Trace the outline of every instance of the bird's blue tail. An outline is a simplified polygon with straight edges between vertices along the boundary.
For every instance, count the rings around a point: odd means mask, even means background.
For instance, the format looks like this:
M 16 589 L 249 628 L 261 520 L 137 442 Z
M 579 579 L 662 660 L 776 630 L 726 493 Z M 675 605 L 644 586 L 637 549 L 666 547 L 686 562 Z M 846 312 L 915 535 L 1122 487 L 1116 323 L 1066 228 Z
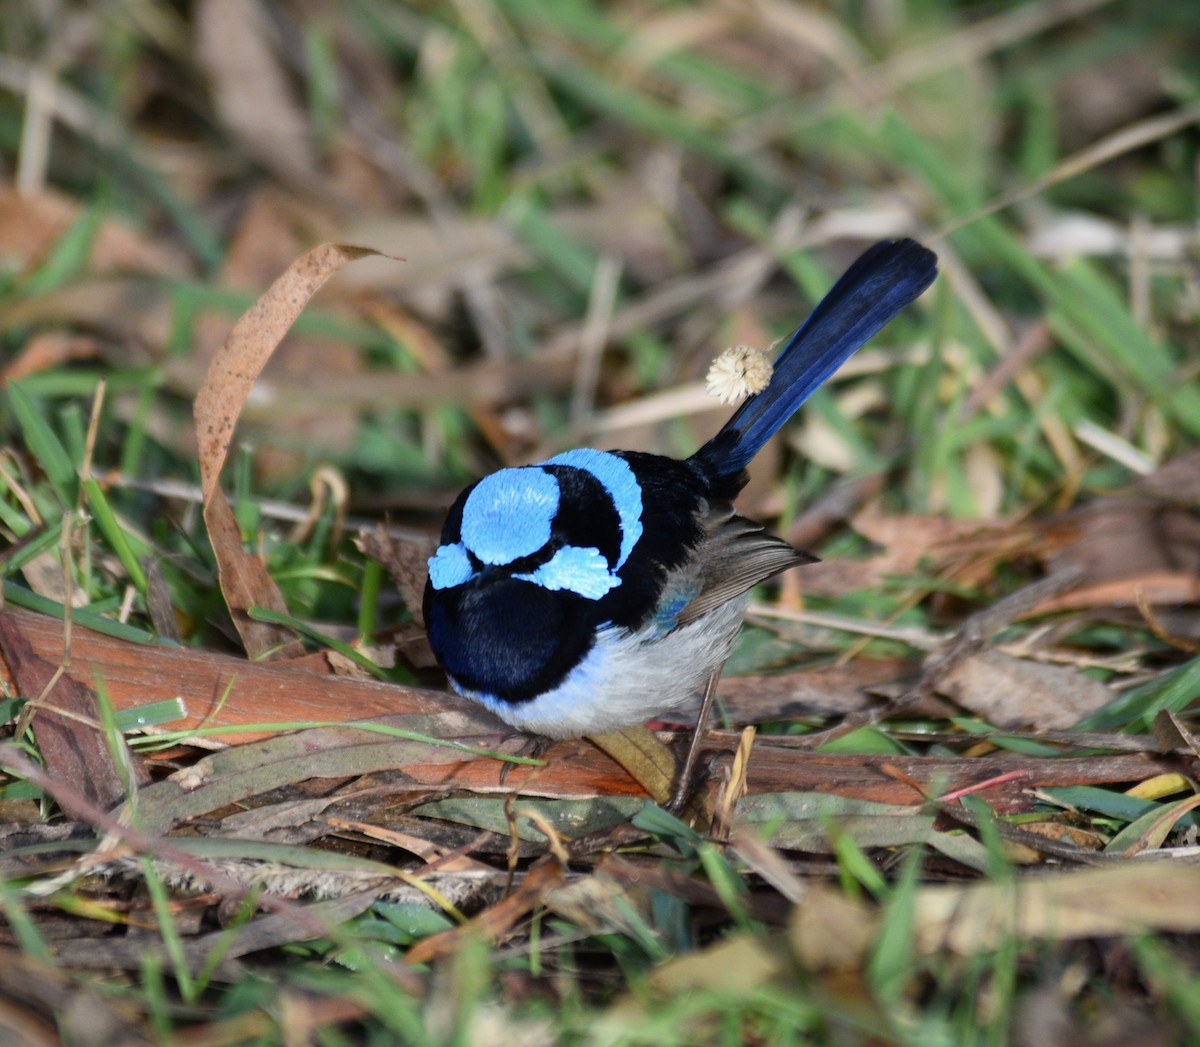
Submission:
M 791 337 L 775 361 L 772 379 L 764 390 L 743 403 L 718 434 L 691 458 L 715 482 L 737 477 L 766 442 L 834 371 L 930 285 L 937 274 L 935 254 L 911 239 L 878 242 L 856 260 Z

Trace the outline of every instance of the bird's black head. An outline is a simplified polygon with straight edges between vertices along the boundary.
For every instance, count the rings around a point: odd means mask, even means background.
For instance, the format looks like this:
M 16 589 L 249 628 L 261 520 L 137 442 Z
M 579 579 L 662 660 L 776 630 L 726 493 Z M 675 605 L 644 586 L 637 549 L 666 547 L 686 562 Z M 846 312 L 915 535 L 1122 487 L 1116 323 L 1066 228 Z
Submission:
M 625 525 L 637 525 L 637 520 L 619 511 L 608 488 L 592 471 L 554 461 L 543 465 L 500 470 L 463 492 L 449 512 L 438 551 L 431 560 L 424 607 L 431 646 L 440 663 L 459 686 L 518 703 L 555 688 L 591 649 L 595 632 L 604 620 L 603 598 L 622 583 L 616 572 L 627 546 Z

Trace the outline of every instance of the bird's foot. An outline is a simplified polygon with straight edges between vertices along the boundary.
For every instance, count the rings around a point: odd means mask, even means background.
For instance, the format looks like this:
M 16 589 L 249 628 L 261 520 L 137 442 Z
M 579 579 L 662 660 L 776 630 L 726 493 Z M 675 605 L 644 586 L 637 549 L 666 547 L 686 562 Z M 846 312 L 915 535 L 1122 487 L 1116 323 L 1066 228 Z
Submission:
M 527 759 L 539 759 L 554 740 L 544 735 L 521 732 L 513 732 L 524 736 L 521 746 L 511 755 Z M 499 777 L 499 784 L 503 786 L 508 775 L 515 765 L 513 762 L 505 761 L 502 766 Z

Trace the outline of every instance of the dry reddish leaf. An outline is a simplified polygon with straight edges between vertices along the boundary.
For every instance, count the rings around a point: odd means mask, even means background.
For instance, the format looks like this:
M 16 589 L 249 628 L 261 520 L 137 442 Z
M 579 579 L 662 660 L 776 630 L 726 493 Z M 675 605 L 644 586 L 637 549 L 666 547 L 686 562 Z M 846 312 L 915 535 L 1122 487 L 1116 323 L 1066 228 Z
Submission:
M 0 653 L 7 664 L 16 693 L 32 699 L 42 698 L 32 716 L 32 725 L 45 768 L 54 777 L 76 782 L 90 801 L 106 809 L 114 807 L 125 798 L 125 786 L 98 721 L 97 699 L 93 691 L 66 673 L 59 675 L 52 688 L 41 697 L 55 676 L 57 665 L 38 656 L 24 636 L 12 612 L 0 611 Z M 141 786 L 149 782 L 149 774 L 140 758 L 127 754 L 136 782 Z
M 493 759 L 473 759 L 452 763 L 408 764 L 404 772 L 414 781 L 441 788 L 466 789 L 474 792 L 516 794 L 556 799 L 574 799 L 592 797 L 646 796 L 647 792 L 634 778 L 611 758 L 586 740 L 578 739 L 554 743 L 539 756 L 542 766 L 510 765 L 501 781 L 501 766 Z
M 110 699 L 117 710 L 177 696 L 185 702 L 186 718 L 171 728 L 186 729 L 205 723 L 220 726 L 280 721 L 344 720 L 348 709 L 356 716 L 440 737 L 489 744 L 512 731 L 480 707 L 443 692 L 319 675 L 308 662 L 302 668 L 291 662 L 251 663 L 229 656 L 182 648 L 148 647 L 89 632 L 76 626 L 72 638 L 72 661 L 75 674 L 102 673 Z M 1028 807 L 1028 789 L 1035 786 L 1137 782 L 1152 776 L 1183 769 L 1178 758 L 1131 754 L 1033 759 L 1008 753 L 973 759 L 803 752 L 759 737 L 748 771 L 749 792 L 817 791 L 896 804 L 918 803 L 924 790 L 954 791 L 988 782 L 1012 770 L 1024 771 L 1024 777 L 995 783 L 982 794 L 1003 811 Z M 513 766 L 501 784 L 497 761 L 464 754 L 461 760 L 405 765 L 406 776 L 426 785 L 563 798 L 645 795 L 643 788 L 589 741 L 558 741 L 543 754 L 543 767 Z M 57 665 L 63 652 L 62 622 L 29 611 L 6 611 L 36 654 Z M 705 738 L 703 764 L 715 763 L 704 787 L 714 793 L 739 738 L 732 732 L 713 731 Z M 277 732 L 260 731 L 222 736 L 221 741 L 235 744 L 263 739 Z M 899 767 L 919 790 L 889 774 L 887 767 Z M 13 682 L 0 662 L 0 682 Z
M 1074 668 L 1019 659 L 996 650 L 984 650 L 953 666 L 938 683 L 937 690 L 964 708 L 1001 727 L 1029 726 L 1035 729 L 1065 729 L 1112 701 L 1116 695 L 1107 686 Z
M 71 643 L 72 675 L 89 679 L 97 672 L 103 676 L 110 700 L 118 711 L 159 700 L 180 699 L 186 708 L 184 718 L 169 725 L 172 730 L 186 730 L 202 726 L 225 727 L 268 722 L 346 719 L 348 709 L 361 718 L 404 715 L 429 717 L 444 713 L 471 716 L 465 730 L 460 718 L 458 733 L 505 733 L 511 730 L 479 707 L 447 695 L 368 680 L 331 680 L 323 652 L 301 659 L 265 664 L 221 654 L 186 648 L 135 644 L 74 626 Z M 56 664 L 61 663 L 65 645 L 62 620 L 11 607 L 5 613 L 37 656 Z M 260 731 L 225 737 L 215 745 L 251 743 L 278 732 Z M 15 679 L 0 661 L 0 681 L 15 688 Z
M 1072 591 L 1043 601 L 1033 613 L 1039 615 L 1078 609 L 1137 606 L 1139 602 L 1156 606 L 1200 603 L 1200 513 L 1168 503 L 1133 502 L 1105 499 L 1049 520 L 1030 541 L 1031 549 L 1043 557 L 1050 572 L 1079 569 L 1081 580 Z
M 811 753 L 773 744 L 760 737 L 747 775 L 750 794 L 791 791 L 825 793 L 897 805 L 919 803 L 934 789 L 952 792 L 991 783 L 978 792 L 992 805 L 1006 813 L 1030 808 L 1029 789 L 1041 786 L 1135 782 L 1180 766 L 1179 760 L 1134 754 L 1096 756 L 1032 758 L 1003 753 L 978 758 L 948 757 L 900 757 L 871 754 Z M 566 741 L 556 743 L 542 754 L 543 767 L 513 766 L 501 786 L 494 761 L 477 760 L 466 763 L 406 766 L 405 773 L 424 784 L 484 791 L 510 791 L 547 797 L 574 798 L 597 795 L 644 795 L 644 790 L 587 741 Z M 714 794 L 737 745 L 737 734 L 710 731 L 704 740 L 701 765 L 711 770 L 701 788 Z M 888 772 L 898 766 L 917 789 Z M 1021 777 L 1004 777 L 1013 770 L 1022 772 Z
M 852 522 L 854 529 L 870 541 L 884 548 L 893 560 L 907 571 L 913 570 L 930 555 L 930 551 L 944 544 L 991 533 L 1003 525 L 996 521 L 948 519 L 944 517 L 911 515 L 888 516 L 879 511 L 878 505 L 874 505 L 856 515 Z
M 1028 791 L 1039 787 L 1078 784 L 1107 784 L 1141 781 L 1156 774 L 1181 768 L 1180 760 L 1135 754 L 1034 758 L 1004 752 L 979 758 L 947 757 L 902 757 L 891 755 L 799 752 L 759 740 L 749 774 L 750 792 L 789 791 L 820 792 L 899 805 L 921 802 L 934 787 L 945 794 L 971 788 L 996 808 L 1005 812 L 1028 809 L 1032 801 Z M 734 741 L 728 732 L 714 732 L 705 747 L 706 751 L 731 749 Z M 896 777 L 894 769 L 920 787 L 916 789 Z M 521 778 L 522 769 L 515 769 L 508 779 Z M 1006 777 L 1012 771 L 1022 771 L 1022 777 Z
M 1026 585 L 992 604 L 974 612 L 962 621 L 949 640 L 930 652 L 924 659 L 919 677 L 913 683 L 883 706 L 845 717 L 841 723 L 809 738 L 809 744 L 815 747 L 843 736 L 850 731 L 900 713 L 931 697 L 940 683 L 950 671 L 971 656 L 981 653 L 991 637 L 1014 621 L 1032 612 L 1042 600 L 1070 589 L 1077 582 L 1078 570 L 1069 569 Z
M 268 657 L 292 657 L 303 654 L 303 646 L 288 629 L 251 620 L 246 611 L 255 606 L 286 613 L 284 600 L 261 559 L 245 550 L 238 524 L 218 483 L 240 411 L 264 365 L 314 293 L 339 269 L 349 261 L 376 253 L 370 248 L 328 243 L 316 246 L 296 260 L 236 323 L 223 346 L 213 358 L 194 404 L 201 483 L 205 501 L 204 516 L 217 562 L 222 591 L 249 656 L 253 659 Z

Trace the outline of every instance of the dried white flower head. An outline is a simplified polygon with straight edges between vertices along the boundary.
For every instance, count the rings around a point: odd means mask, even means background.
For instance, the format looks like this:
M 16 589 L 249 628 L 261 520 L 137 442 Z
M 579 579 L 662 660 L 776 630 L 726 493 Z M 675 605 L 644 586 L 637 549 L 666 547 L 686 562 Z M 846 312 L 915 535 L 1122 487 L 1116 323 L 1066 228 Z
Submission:
M 763 390 L 769 383 L 773 373 L 773 365 L 763 350 L 744 345 L 738 345 L 726 349 L 715 359 L 708 372 L 706 380 L 706 391 L 726 404 L 735 404 Z

